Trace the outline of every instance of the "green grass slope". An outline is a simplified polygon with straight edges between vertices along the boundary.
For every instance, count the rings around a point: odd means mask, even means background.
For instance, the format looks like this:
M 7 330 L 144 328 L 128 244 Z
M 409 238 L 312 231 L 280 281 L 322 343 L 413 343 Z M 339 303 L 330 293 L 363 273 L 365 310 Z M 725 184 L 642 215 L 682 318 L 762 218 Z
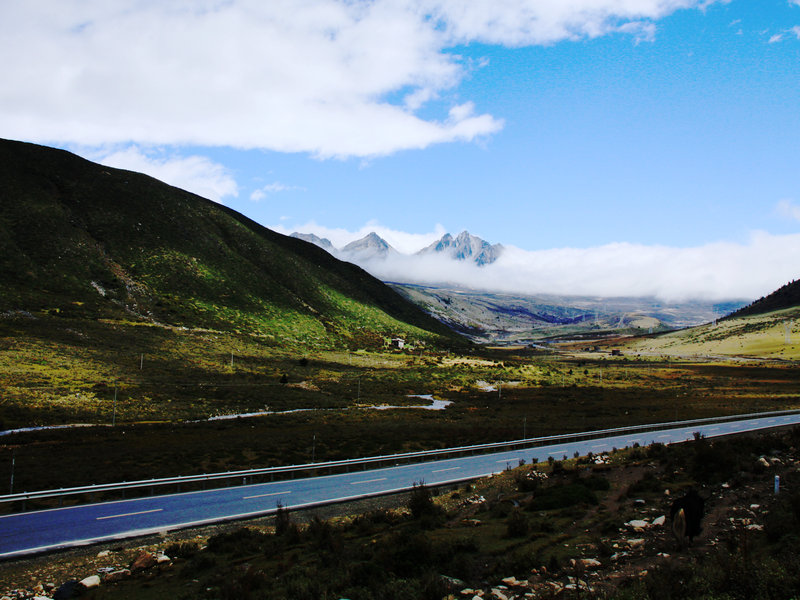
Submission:
M 381 336 L 403 334 L 420 339 L 453 341 L 454 334 L 357 266 L 339 261 L 312 244 L 272 232 L 235 211 L 144 175 L 98 165 L 61 150 L 0 139 L 0 314 L 22 312 L 73 317 L 124 319 L 255 333 L 294 343 L 317 345 L 363 345 L 365 337 L 375 343 Z

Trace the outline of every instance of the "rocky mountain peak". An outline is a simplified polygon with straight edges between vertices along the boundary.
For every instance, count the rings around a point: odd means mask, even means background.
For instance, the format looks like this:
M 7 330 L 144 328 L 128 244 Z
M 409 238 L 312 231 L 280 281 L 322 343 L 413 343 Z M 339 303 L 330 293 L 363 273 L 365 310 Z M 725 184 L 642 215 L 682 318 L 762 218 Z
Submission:
M 441 239 L 420 251 L 419 254 L 444 253 L 454 259 L 459 260 L 471 260 L 480 266 L 494 262 L 502 254 L 503 246 L 499 244 L 492 245 L 478 237 L 464 230 L 455 238 L 447 232 Z

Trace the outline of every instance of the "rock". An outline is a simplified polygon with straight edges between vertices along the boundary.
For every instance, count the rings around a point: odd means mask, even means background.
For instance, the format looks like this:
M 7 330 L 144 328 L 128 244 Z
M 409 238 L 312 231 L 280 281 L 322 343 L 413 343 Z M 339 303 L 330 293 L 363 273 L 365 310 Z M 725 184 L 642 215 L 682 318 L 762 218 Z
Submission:
M 751 524 L 746 526 L 746 529 L 751 530 L 759 531 L 763 531 L 764 527 L 763 525 L 757 524 Z
M 647 521 L 643 520 L 632 520 L 624 524 L 627 526 L 636 530 L 640 530 L 648 528 L 651 525 Z
M 509 587 L 526 587 L 529 583 L 526 581 L 520 581 L 516 579 L 513 575 L 512 577 L 503 578 L 502 583 Z
M 164 554 L 158 554 L 156 558 L 156 564 L 158 565 L 162 565 L 170 563 L 171 561 L 170 557 Z
M 580 560 L 584 568 L 591 569 L 596 569 L 601 567 L 601 563 L 598 559 L 592 558 L 585 558 Z
M 133 572 L 144 570 L 151 568 L 157 564 L 156 557 L 152 554 L 143 550 L 130 565 L 130 570 Z
M 127 569 L 120 569 L 107 574 L 104 580 L 108 583 L 114 583 L 125 579 L 131 576 L 131 570 Z
M 637 506 L 644 506 L 646 503 L 647 502 L 643 499 L 639 498 L 634 500 L 634 505 Z
M 78 580 L 70 580 L 61 585 L 55 592 L 53 596 L 53 600 L 68 600 L 79 597 L 85 590 L 84 586 Z
M 760 504 L 751 504 L 749 508 L 754 511 L 758 510 L 761 508 Z
M 104 558 L 110 556 L 110 554 L 111 554 L 109 550 L 104 550 L 106 551 L 102 551 L 97 554 L 97 558 Z
M 658 517 L 653 520 L 652 525 L 655 526 L 659 527 L 664 525 L 666 521 L 666 517 L 667 516 L 663 515 Z
M 100 586 L 101 581 L 99 575 L 94 575 L 87 577 L 80 581 L 80 585 L 84 586 L 87 589 L 92 589 Z
M 509 600 L 508 596 L 501 590 L 497 588 L 492 588 L 491 593 L 491 597 L 497 600 Z
M 644 539 L 639 538 L 637 539 L 631 539 L 627 540 L 627 545 L 628 543 L 629 547 L 634 548 L 643 547 L 645 543 Z
M 551 589 L 554 596 L 560 594 L 564 589 L 564 585 L 559 582 L 555 581 L 548 581 L 547 586 Z
M 771 466 L 769 461 L 767 461 L 767 459 L 763 457 L 758 458 L 758 462 L 761 466 L 765 467 L 769 467 Z

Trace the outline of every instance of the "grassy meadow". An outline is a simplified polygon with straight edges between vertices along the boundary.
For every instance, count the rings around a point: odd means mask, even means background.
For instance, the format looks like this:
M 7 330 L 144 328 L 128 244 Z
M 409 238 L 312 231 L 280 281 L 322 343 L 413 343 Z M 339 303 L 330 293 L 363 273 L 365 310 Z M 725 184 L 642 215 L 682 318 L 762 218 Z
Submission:
M 0 430 L 46 425 L 92 424 L 96 427 L 53 429 L 0 436 L 0 474 L 10 473 L 12 453 L 15 458 L 15 490 L 22 491 L 82 484 L 350 458 L 637 424 L 800 407 L 800 373 L 784 361 L 749 363 L 670 358 L 626 349 L 620 357 L 608 352 L 551 352 L 527 348 L 474 348 L 460 351 L 418 343 L 402 351 L 390 350 L 378 336 L 366 336 L 355 349 L 286 346 L 264 336 L 119 321 L 91 321 L 54 318 L 0 320 Z M 428 395 L 453 403 L 442 411 L 402 408 L 375 411 L 374 406 L 417 406 L 427 402 L 412 395 Z M 271 412 L 257 417 L 208 420 L 221 415 L 231 415 Z

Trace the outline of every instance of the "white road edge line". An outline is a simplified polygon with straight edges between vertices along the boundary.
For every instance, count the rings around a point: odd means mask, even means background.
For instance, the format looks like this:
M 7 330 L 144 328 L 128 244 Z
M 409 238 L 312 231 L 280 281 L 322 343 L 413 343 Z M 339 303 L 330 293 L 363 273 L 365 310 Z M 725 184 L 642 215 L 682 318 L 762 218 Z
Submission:
M 96 520 L 103 520 L 115 518 L 119 518 L 139 515 L 151 513 L 160 512 L 164 509 L 158 508 L 159 509 L 154 509 L 142 511 L 121 514 L 104 516 L 100 517 L 96 517 Z
M 350 482 L 351 485 L 355 485 L 362 484 L 377 482 L 382 481 L 384 481 L 388 478 L 376 478 L 378 479 L 373 479 L 360 481 Z
M 283 495 L 293 493 L 290 491 L 282 491 L 280 492 L 276 492 L 256 495 L 246 496 L 242 498 L 244 499 L 250 499 L 266 497 L 279 495 Z
M 451 467 L 453 468 L 448 468 L 436 470 L 432 471 L 432 473 L 437 473 L 449 471 L 458 470 L 461 468 L 459 467 Z

